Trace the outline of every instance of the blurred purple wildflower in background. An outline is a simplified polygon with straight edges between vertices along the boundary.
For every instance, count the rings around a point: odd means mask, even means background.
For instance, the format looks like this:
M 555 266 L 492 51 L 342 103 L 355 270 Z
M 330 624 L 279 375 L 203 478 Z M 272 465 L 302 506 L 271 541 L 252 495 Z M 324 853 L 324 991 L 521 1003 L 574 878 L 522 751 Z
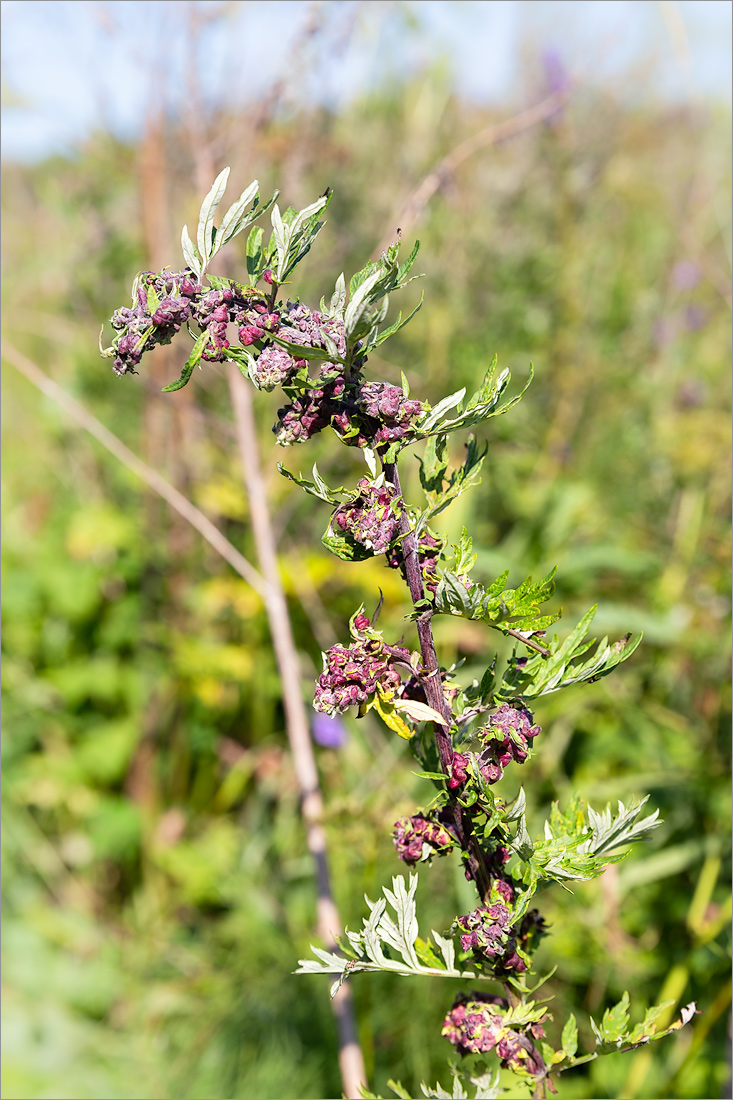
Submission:
M 701 277 L 701 272 L 699 266 L 693 261 L 686 259 L 675 264 L 672 271 L 672 283 L 675 289 L 688 291 L 693 289 L 698 283 Z
M 316 711 L 313 716 L 312 727 L 313 740 L 321 747 L 339 749 L 345 745 L 348 739 L 348 732 L 342 720 L 339 716 L 332 717 Z

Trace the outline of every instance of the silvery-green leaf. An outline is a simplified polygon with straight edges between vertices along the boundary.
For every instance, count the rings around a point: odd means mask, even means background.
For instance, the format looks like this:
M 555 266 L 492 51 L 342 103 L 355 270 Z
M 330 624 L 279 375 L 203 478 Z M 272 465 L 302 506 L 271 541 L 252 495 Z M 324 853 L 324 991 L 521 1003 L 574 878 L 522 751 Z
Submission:
M 259 191 L 259 182 L 255 179 L 242 193 L 237 201 L 231 205 L 223 217 L 217 235 L 217 250 L 238 234 L 246 224 L 249 218 L 254 212 L 246 209 L 253 200 L 257 198 Z
M 203 201 L 200 210 L 197 234 L 197 241 L 198 249 L 203 261 L 202 272 L 205 268 L 207 263 L 211 256 L 211 241 L 214 218 L 217 209 L 227 185 L 230 170 L 228 166 L 217 177 L 211 189 Z
M 415 428 L 422 434 L 428 434 L 438 423 L 446 412 L 460 404 L 466 393 L 465 387 L 460 390 L 444 398 L 436 405 L 418 419 L 415 424 Z
M 362 450 L 363 456 L 373 478 L 376 477 L 377 471 L 377 464 L 376 453 L 371 447 L 365 446 Z
M 392 704 L 397 710 L 407 714 L 410 719 L 416 722 L 428 721 L 435 722 L 444 726 L 448 725 L 446 719 L 435 710 L 426 704 L 416 700 L 404 699 L 394 699 Z
M 345 332 L 348 337 L 354 331 L 368 304 L 366 300 L 369 292 L 380 278 L 381 272 L 378 267 L 356 290 L 347 305 L 344 318 Z
M 410 388 L 409 383 L 403 371 L 401 371 L 401 384 L 402 388 L 405 398 L 409 398 Z
M 322 210 L 327 205 L 330 200 L 330 191 L 328 194 L 321 196 L 314 202 L 297 213 L 294 218 L 291 224 L 291 231 L 293 235 L 311 218 Z
M 346 297 L 345 277 L 342 271 L 336 282 L 335 287 L 327 312 L 330 317 L 342 318 L 343 314 Z
M 329 354 L 330 361 L 336 361 L 339 357 L 339 350 L 337 345 L 333 338 L 326 332 L 322 330 L 322 336 L 326 350 Z
M 400 311 L 396 321 L 385 329 L 370 336 L 367 346 L 365 350 L 369 352 L 377 348 L 388 339 L 407 325 L 421 308 L 424 296 L 422 294 L 420 300 L 416 306 L 404 319 Z
M 185 262 L 188 267 L 200 278 L 201 274 L 201 265 L 200 261 L 197 257 L 194 247 L 187 230 L 187 226 L 184 225 L 181 237 L 181 244 Z
M 278 204 L 274 204 L 271 214 L 271 220 L 276 247 L 278 260 L 278 272 L 284 268 L 290 236 L 289 229 L 284 224 Z
M 323 348 L 317 348 L 293 343 L 275 333 L 271 333 L 270 337 L 278 346 L 282 347 L 291 354 L 293 358 L 311 361 L 345 363 L 344 359 Z

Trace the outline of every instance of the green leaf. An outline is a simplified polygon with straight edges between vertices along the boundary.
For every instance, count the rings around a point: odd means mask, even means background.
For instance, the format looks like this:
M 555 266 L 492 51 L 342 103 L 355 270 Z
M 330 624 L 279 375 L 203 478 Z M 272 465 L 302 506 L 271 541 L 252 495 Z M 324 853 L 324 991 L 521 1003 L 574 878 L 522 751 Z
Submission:
M 359 491 L 350 491 L 342 487 L 335 489 L 330 489 L 320 475 L 315 463 L 312 469 L 313 481 L 293 474 L 285 468 L 282 463 L 277 463 L 278 473 L 297 484 L 309 494 L 330 504 L 338 504 L 346 498 L 355 499 Z
M 188 382 L 196 365 L 200 362 L 203 352 L 209 341 L 209 334 L 206 330 L 199 335 L 194 345 L 191 353 L 183 368 L 179 377 L 176 381 L 164 387 L 161 392 L 166 393 L 173 392 L 182 389 Z
M 571 1014 L 563 1027 L 561 1039 L 562 1048 L 569 1058 L 573 1058 L 577 1052 L 578 1042 L 578 1031 L 575 1016 Z
M 469 427 L 492 416 L 500 415 L 510 410 L 522 397 L 531 383 L 535 371 L 530 363 L 528 380 L 520 393 L 499 407 L 498 403 L 510 380 L 510 373 L 505 369 L 493 383 L 496 360 L 495 356 L 481 386 L 472 396 L 464 410 L 460 408 L 457 416 L 449 420 L 439 420 L 443 413 L 442 402 L 415 422 L 414 429 L 422 437 L 439 432 L 450 432 Z M 436 418 L 435 414 L 437 409 L 441 409 L 440 415 Z
M 335 531 L 330 523 L 327 531 L 322 537 L 322 543 L 334 555 L 345 561 L 362 561 L 374 556 L 373 551 L 358 543 L 349 537 Z
M 628 992 L 624 992 L 621 1000 L 613 1007 L 605 1011 L 602 1020 L 600 1031 L 604 1041 L 614 1042 L 623 1036 L 627 1030 L 629 1019 L 629 997 Z
M 258 280 L 264 268 L 264 259 L 262 247 L 263 233 L 263 229 L 258 226 L 253 228 L 248 236 L 246 248 L 246 263 L 247 269 L 251 282 L 254 283 Z

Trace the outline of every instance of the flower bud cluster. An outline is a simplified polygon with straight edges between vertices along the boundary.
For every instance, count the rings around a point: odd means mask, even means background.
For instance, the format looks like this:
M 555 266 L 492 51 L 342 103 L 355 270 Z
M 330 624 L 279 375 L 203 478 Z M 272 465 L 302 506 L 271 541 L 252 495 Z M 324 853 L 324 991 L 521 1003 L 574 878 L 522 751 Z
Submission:
M 351 537 L 355 543 L 370 549 L 375 555 L 386 552 L 398 537 L 401 512 L 401 499 L 390 484 L 375 484 L 363 477 L 358 483 L 359 495 L 354 501 L 340 505 L 333 514 L 332 527 Z
M 508 1014 L 508 1003 L 499 997 L 474 992 L 468 996 L 462 995 L 454 1003 L 444 1022 L 442 1033 L 462 1054 L 495 1052 L 501 1063 L 502 1068 L 509 1068 L 520 1072 L 522 1076 L 535 1077 L 545 1076 L 546 1066 L 540 1052 L 532 1040 L 541 1040 L 546 1034 L 540 1022 L 530 1023 L 521 1031 L 505 1022 Z
M 455 831 L 451 825 L 442 823 L 438 820 L 418 814 L 411 817 L 400 818 L 395 824 L 393 832 L 393 839 L 399 858 L 409 865 L 428 860 L 434 855 L 446 853 L 458 843 Z
M 495 971 L 521 973 L 528 969 L 530 961 L 522 947 L 517 945 L 517 933 L 512 924 L 514 891 L 508 883 L 501 879 L 493 879 L 489 904 L 480 906 L 468 914 L 457 918 L 456 924 L 461 934 L 461 945 L 464 950 L 472 950 L 477 958 L 491 960 Z
M 347 647 L 336 644 L 324 654 L 324 671 L 319 678 L 315 692 L 313 705 L 315 709 L 329 714 L 342 713 L 350 706 L 365 703 L 377 691 L 378 685 L 383 691 L 394 692 L 402 685 L 401 677 L 394 664 L 396 660 L 409 665 L 410 653 L 406 648 L 389 646 L 389 652 L 380 638 L 373 637 L 362 640 L 355 640 Z
M 477 732 L 477 736 L 485 746 L 477 759 L 478 765 L 487 782 L 493 784 L 502 778 L 504 768 L 513 761 L 520 764 L 526 760 L 531 750 L 530 741 L 541 732 L 541 727 L 534 725 L 531 713 L 524 707 L 517 708 L 505 703 L 491 717 L 487 726 Z
M 423 407 L 421 402 L 408 399 L 400 387 L 380 382 L 369 382 L 361 385 L 360 404 L 365 414 L 378 422 L 379 426 L 372 438 L 375 444 L 390 443 L 403 438 L 410 432 L 410 420 L 420 415 Z
M 144 272 L 138 277 L 133 306 L 116 309 L 110 322 L 117 333 L 112 345 L 115 355 L 113 369 L 116 374 L 136 373 L 135 369 L 141 360 L 143 353 L 157 344 L 167 345 L 191 315 L 192 304 L 198 292 L 198 286 L 191 271 L 187 270 L 179 273 L 164 273 Z
M 327 362 L 319 368 L 323 385 L 309 391 L 307 397 L 297 397 L 289 404 L 278 411 L 278 420 L 273 429 L 278 443 L 285 445 L 305 441 L 329 424 L 346 445 L 361 447 L 372 446 L 408 438 L 412 434 L 411 421 L 421 414 L 423 407 L 420 401 L 407 401 L 401 388 L 378 382 L 363 382 L 357 371 L 349 375 L 332 376 L 339 366 Z
M 335 346 L 337 355 L 342 359 L 346 352 L 346 340 L 343 322 L 326 316 L 299 303 L 288 302 L 284 313 L 268 313 L 264 304 L 257 304 L 238 320 L 241 324 L 239 335 L 241 343 L 246 346 L 265 340 L 268 335 L 276 335 L 291 344 L 309 348 L 327 349 L 327 340 Z M 307 365 L 307 360 L 275 344 L 267 344 L 255 358 L 255 380 L 261 388 L 271 390 L 278 385 L 285 385 L 299 370 Z M 323 362 L 320 368 L 321 377 L 331 377 L 338 368 L 335 363 Z

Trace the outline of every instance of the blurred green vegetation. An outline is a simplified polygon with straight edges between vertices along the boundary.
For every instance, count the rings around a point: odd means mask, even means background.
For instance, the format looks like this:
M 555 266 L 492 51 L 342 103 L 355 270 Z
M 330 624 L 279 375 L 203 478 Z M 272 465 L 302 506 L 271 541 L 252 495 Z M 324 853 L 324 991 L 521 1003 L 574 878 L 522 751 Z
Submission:
M 536 758 L 521 771 L 537 829 L 552 802 L 577 789 L 595 804 L 647 793 L 666 821 L 648 845 L 595 883 L 541 897 L 552 930 L 538 957 L 560 1020 L 572 1009 L 590 1047 L 588 1021 L 628 988 L 637 1013 L 661 999 L 698 1002 L 702 1014 L 675 1038 L 560 1079 L 560 1097 L 694 1097 L 726 1095 L 730 1011 L 729 548 L 729 118 L 705 107 L 622 106 L 610 96 L 581 89 L 554 119 L 476 155 L 443 184 L 412 232 L 422 240 L 425 306 L 405 332 L 369 363 L 375 376 L 397 381 L 403 368 L 416 395 L 433 400 L 476 379 L 494 351 L 520 382 L 533 359 L 537 379 L 516 410 L 487 427 L 490 451 L 484 483 L 444 517 L 448 534 L 472 528 L 483 579 L 511 565 L 513 581 L 559 566 L 557 597 L 568 621 L 598 600 L 597 634 L 644 630 L 645 644 L 614 677 L 542 701 L 535 714 L 545 731 Z M 314 934 L 315 888 L 300 819 L 266 617 L 259 597 L 133 477 L 7 365 L 4 385 L 4 989 L 6 1097 L 335 1097 L 341 1093 L 326 984 L 290 974 Z M 183 392 L 161 397 L 160 386 L 178 375 L 184 348 L 165 349 L 134 379 L 116 379 L 96 351 L 98 325 L 128 298 L 134 272 L 153 263 L 180 264 L 176 232 L 199 202 L 186 128 L 151 125 L 139 148 L 100 134 L 73 158 L 3 168 L 4 250 L 3 316 L 6 336 L 196 502 L 254 561 L 223 370 L 209 367 Z M 455 99 L 439 74 L 430 73 L 331 115 L 325 109 L 259 119 L 214 116 L 207 124 L 235 181 L 282 187 L 285 200 L 299 206 L 333 186 L 328 226 L 301 270 L 305 299 L 328 295 L 339 270 L 354 271 L 393 229 L 400 204 L 437 160 L 491 117 Z M 353 566 L 329 558 L 319 542 L 327 512 L 276 475 L 276 460 L 339 482 L 361 470 L 359 459 L 324 432 L 308 449 L 275 455 L 270 431 L 278 396 L 258 395 L 263 454 L 306 691 L 320 668 L 320 649 L 344 638 L 349 614 L 384 591 L 386 631 L 410 638 L 400 580 L 377 563 Z M 343 750 L 319 749 L 333 877 L 341 915 L 353 926 L 398 865 L 389 837 L 393 821 L 425 798 L 405 747 L 369 717 L 353 723 Z M 457 989 L 364 975 L 352 984 L 372 1089 L 447 1078 L 441 1020 Z M 421 875 L 421 924 L 440 929 L 474 901 L 459 869 L 446 859 Z M 443 619 L 435 625 L 443 662 L 465 657 L 464 680 L 485 668 L 493 640 L 475 624 Z M 416 462 L 407 457 L 403 484 L 416 500 Z

